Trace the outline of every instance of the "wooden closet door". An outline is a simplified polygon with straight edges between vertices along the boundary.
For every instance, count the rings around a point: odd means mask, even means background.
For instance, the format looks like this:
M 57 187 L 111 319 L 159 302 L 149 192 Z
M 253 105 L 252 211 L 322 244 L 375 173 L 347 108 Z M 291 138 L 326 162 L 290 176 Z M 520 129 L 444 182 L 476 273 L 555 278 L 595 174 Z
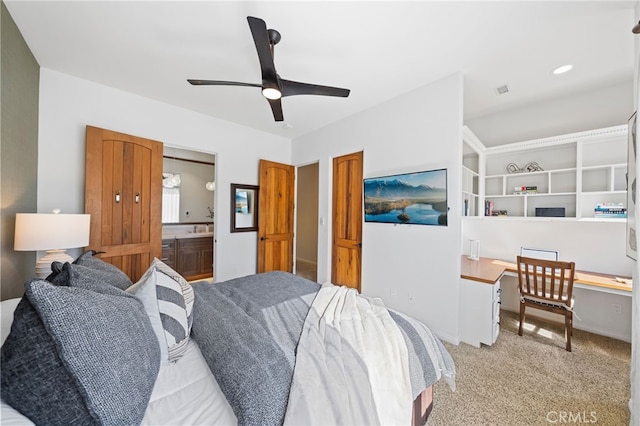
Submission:
M 161 258 L 162 151 L 163 143 L 94 127 L 86 126 L 85 212 L 91 214 L 91 225 L 90 242 L 87 248 L 102 252 L 99 257 L 123 270 L 133 282 L 137 281 L 149 266 L 154 257 Z
M 332 266 L 331 283 L 338 285 L 343 285 L 361 291 L 361 278 L 362 224 L 363 216 L 362 212 L 363 192 L 362 180 L 363 176 L 363 152 L 358 152 L 334 158 L 333 163 L 333 196 L 332 200 L 333 216 L 332 227 L 333 231 L 332 246 Z

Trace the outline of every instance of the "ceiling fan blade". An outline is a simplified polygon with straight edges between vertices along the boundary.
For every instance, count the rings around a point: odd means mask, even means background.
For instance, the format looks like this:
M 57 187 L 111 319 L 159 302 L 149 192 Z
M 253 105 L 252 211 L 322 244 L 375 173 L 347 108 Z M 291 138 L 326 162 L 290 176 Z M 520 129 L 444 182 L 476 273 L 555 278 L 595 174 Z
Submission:
M 283 115 L 282 108 L 281 99 L 277 99 L 273 100 L 267 99 L 271 107 L 273 114 L 274 118 L 276 122 L 284 120 Z
M 263 87 L 259 84 L 247 83 L 240 82 L 224 81 L 211 80 L 191 79 L 187 79 L 188 82 L 193 85 L 214 85 L 237 86 L 259 87 Z
M 273 81 L 277 81 L 276 72 L 268 33 L 265 22 L 259 18 L 248 16 L 247 18 L 259 59 L 263 80 Z
M 288 80 L 280 79 L 282 96 L 305 95 L 321 95 L 325 96 L 348 97 L 350 93 L 349 89 L 318 85 L 298 82 Z

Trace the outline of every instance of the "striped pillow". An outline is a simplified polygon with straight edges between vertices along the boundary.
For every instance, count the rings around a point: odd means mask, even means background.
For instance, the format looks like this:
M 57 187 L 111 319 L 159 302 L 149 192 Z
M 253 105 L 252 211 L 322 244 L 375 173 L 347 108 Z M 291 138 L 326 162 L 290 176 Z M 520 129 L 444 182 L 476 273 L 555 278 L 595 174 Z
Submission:
M 193 319 L 192 315 L 194 296 L 192 287 L 183 277 L 168 266 L 156 258 L 148 269 L 138 282 L 126 290 L 141 300 L 160 344 L 162 361 L 176 362 L 184 353 L 189 339 Z

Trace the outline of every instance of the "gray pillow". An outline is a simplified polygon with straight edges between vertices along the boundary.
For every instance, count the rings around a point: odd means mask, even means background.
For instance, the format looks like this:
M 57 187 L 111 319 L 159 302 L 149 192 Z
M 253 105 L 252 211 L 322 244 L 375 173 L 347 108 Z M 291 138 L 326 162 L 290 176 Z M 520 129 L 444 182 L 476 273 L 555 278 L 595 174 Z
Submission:
M 53 339 L 47 334 L 41 319 L 25 295 L 16 308 L 10 333 L 0 351 L 0 360 L 2 367 L 0 371 L 0 386 L 1 398 L 37 424 L 49 424 L 53 425 L 78 424 L 82 420 L 91 418 L 74 381 L 59 357 Z M 51 407 L 61 407 L 52 411 Z
M 1 398 L 37 424 L 59 425 L 86 424 L 125 425 L 138 424 L 142 421 L 157 375 L 160 363 L 160 349 L 142 304 L 137 298 L 112 286 L 100 286 L 95 292 L 84 287 L 92 287 L 90 281 L 74 286 L 57 286 L 42 280 L 33 280 L 25 284 L 25 295 L 16 310 L 11 332 L 1 350 Z
M 129 277 L 125 273 L 115 266 L 104 261 L 99 258 L 93 256 L 98 253 L 90 249 L 78 257 L 72 264 L 85 267 L 95 271 L 94 276 L 99 276 L 104 281 L 113 286 L 124 290 L 133 284 Z M 46 279 L 46 280 L 58 285 L 62 285 L 61 282 L 65 281 L 68 277 L 60 277 L 64 270 L 64 264 L 57 262 L 53 262 L 51 266 L 52 272 Z

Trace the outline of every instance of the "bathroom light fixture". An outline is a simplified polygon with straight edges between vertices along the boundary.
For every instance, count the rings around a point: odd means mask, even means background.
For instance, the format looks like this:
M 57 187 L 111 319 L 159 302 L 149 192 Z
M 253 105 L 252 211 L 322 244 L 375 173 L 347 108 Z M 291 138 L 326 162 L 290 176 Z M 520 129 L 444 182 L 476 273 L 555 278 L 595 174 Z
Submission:
M 60 209 L 56 209 L 52 214 L 34 213 L 16 213 L 14 251 L 46 251 L 46 255 L 39 259 L 35 266 L 35 277 L 45 279 L 51 272 L 51 263 L 55 261 L 63 262 L 72 262 L 73 258 L 64 251 L 69 248 L 83 247 L 88 246 L 90 233 L 90 214 L 59 214 Z
M 171 173 L 163 173 L 163 180 L 162 185 L 166 188 L 170 188 L 179 187 L 181 183 L 181 178 L 179 174 Z
M 569 71 L 573 68 L 573 66 L 569 64 L 561 66 L 553 70 L 553 74 L 558 75 L 565 73 Z
M 211 181 L 205 184 L 206 189 L 210 191 L 214 191 L 215 189 L 215 182 Z

